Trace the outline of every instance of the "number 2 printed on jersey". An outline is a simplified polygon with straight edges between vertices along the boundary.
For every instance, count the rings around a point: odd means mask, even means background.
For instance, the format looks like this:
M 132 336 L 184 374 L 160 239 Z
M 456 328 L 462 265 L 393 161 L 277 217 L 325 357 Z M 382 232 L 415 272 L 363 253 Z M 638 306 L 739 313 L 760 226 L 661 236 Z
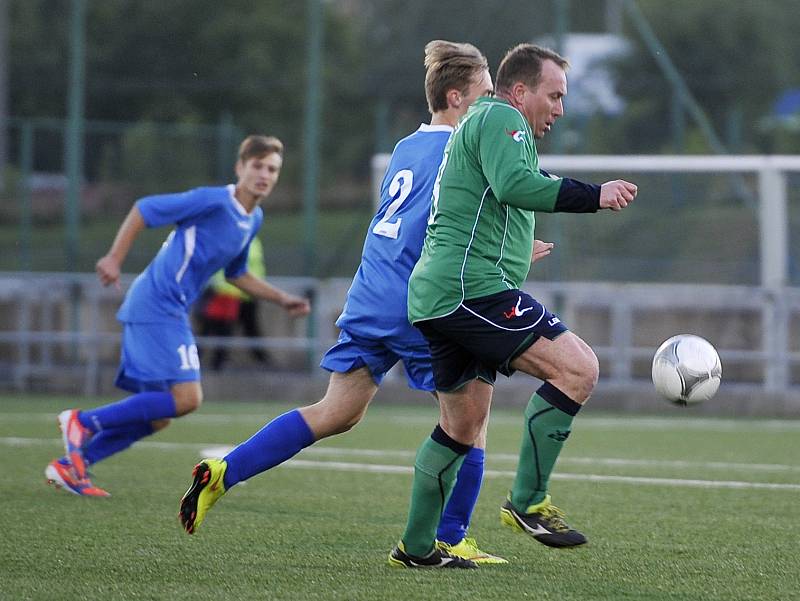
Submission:
M 395 222 L 390 221 L 403 203 L 407 199 L 411 192 L 413 183 L 413 171 L 404 169 L 397 172 L 392 179 L 389 188 L 390 197 L 394 198 L 387 208 L 385 213 L 372 230 L 374 234 L 394 239 L 397 239 L 402 221 L 402 217 L 398 217 Z

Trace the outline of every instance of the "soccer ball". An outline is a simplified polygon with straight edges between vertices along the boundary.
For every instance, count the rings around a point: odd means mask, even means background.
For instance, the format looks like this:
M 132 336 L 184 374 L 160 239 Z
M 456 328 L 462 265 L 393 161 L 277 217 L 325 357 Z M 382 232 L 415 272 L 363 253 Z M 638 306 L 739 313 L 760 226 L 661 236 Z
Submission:
M 674 404 L 685 406 L 711 399 L 717 391 L 721 381 L 722 367 L 717 351 L 707 340 L 695 335 L 681 334 L 672 337 L 662 343 L 655 353 L 652 366 L 652 379 L 657 392 Z

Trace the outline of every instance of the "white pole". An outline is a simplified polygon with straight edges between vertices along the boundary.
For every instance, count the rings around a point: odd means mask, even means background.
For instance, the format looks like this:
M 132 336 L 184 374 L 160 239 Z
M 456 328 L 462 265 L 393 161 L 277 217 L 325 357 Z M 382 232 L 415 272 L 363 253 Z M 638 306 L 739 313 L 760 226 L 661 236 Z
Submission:
M 778 292 L 788 283 L 788 229 L 787 190 L 785 174 L 776 169 L 764 169 L 759 172 L 759 195 L 761 200 L 759 214 L 760 242 L 761 282 L 763 287 Z
M 784 287 L 788 284 L 788 223 L 786 174 L 776 169 L 769 168 L 759 171 L 759 195 L 761 200 L 759 215 L 760 239 L 761 285 L 768 291 L 768 305 L 764 313 L 764 347 L 769 357 L 766 366 L 766 388 L 771 391 L 782 390 L 787 386 L 788 366 L 788 335 L 789 319 L 783 300 Z

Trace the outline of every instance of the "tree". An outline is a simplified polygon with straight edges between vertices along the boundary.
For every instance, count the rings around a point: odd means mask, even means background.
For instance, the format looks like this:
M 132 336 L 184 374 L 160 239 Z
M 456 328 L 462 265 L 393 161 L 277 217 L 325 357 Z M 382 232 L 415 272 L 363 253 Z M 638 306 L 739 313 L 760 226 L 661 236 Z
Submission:
M 212 0 L 107 0 L 89 2 L 87 20 L 86 119 L 131 122 L 215 123 L 223 113 L 230 113 L 241 130 L 273 133 L 286 141 L 288 178 L 298 171 L 305 70 L 306 3 L 300 2 L 229 0 L 223 3 Z M 62 117 L 65 113 L 69 0 L 15 0 L 11 12 L 11 113 L 20 117 Z M 326 4 L 325 108 L 328 117 L 322 139 L 326 170 L 341 173 L 352 154 L 368 155 L 363 142 L 343 144 L 359 115 L 364 114 L 363 104 L 353 100 L 361 92 L 357 84 L 365 57 L 358 53 L 353 24 L 344 18 L 335 5 Z
M 700 105 L 705 109 L 720 136 L 738 152 L 769 152 L 771 146 L 759 127 L 760 119 L 770 112 L 772 104 L 781 90 L 800 85 L 800 79 L 794 66 L 800 58 L 800 40 L 797 35 L 796 3 L 792 0 L 777 0 L 767 3 L 750 1 L 733 3 L 722 0 L 681 0 L 665 3 L 655 0 L 639 0 L 638 4 Z M 632 52 L 617 67 L 618 91 L 627 99 L 628 109 L 619 123 L 609 124 L 608 152 L 654 152 L 672 150 L 670 115 L 672 108 L 672 91 L 641 39 L 628 23 L 627 34 L 633 45 Z M 701 143 L 686 150 L 708 152 L 708 147 Z

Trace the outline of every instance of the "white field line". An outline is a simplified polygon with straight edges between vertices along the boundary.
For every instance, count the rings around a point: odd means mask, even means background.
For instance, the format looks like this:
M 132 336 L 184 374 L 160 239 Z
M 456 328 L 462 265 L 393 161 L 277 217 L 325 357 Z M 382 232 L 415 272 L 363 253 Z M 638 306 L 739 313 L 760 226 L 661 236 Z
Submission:
M 577 418 L 574 428 L 578 430 L 598 430 L 617 429 L 626 431 L 679 430 L 738 431 L 744 429 L 748 431 L 796 432 L 800 430 L 800 419 L 739 419 L 700 417 L 689 415 L 685 417 L 596 417 L 588 415 Z M 246 423 L 258 428 L 275 416 L 270 412 L 253 414 L 228 414 L 198 413 L 182 418 L 200 424 L 237 424 Z M 431 414 L 427 416 L 418 414 L 401 414 L 385 415 L 378 411 L 368 414 L 367 420 L 374 423 L 403 424 L 426 424 L 435 425 L 438 413 L 431 406 Z M 50 414 L 0 411 L 0 422 L 32 423 L 47 422 L 55 424 L 56 414 Z M 521 424 L 522 408 L 518 416 L 506 414 L 493 415 L 490 419 L 491 423 L 507 425 Z
M 557 464 L 592 465 L 623 467 L 655 467 L 689 469 L 693 468 L 706 469 L 735 470 L 769 471 L 774 472 L 800 472 L 800 466 L 780 464 L 766 464 L 711 461 L 659 460 L 614 458 L 573 457 L 560 457 Z M 328 447 L 309 447 L 302 453 L 324 456 L 349 456 L 394 458 L 407 460 L 415 457 L 417 451 L 363 449 Z M 233 446 L 209 446 L 204 449 L 204 456 L 222 457 L 232 450 Z M 490 450 L 487 455 L 491 461 L 517 462 L 518 454 L 494 453 Z
M 611 482 L 615 483 L 657 485 L 675 487 L 717 488 L 736 489 L 762 489 L 800 491 L 800 484 L 765 483 L 736 481 L 725 481 L 622 476 L 587 474 L 572 474 L 554 473 L 550 478 L 558 480 L 585 481 L 603 483 Z M 321 462 L 293 459 L 285 463 L 286 467 L 333 470 L 338 471 L 350 471 L 395 474 L 413 474 L 413 467 L 406 466 L 335 462 Z M 497 477 L 512 478 L 516 475 L 514 471 L 486 470 L 483 476 L 491 478 Z
M 591 474 L 555 473 L 552 478 L 562 480 L 623 483 L 710 488 L 787 490 L 800 490 L 800 484 L 664 478 Z M 291 459 L 283 466 L 293 468 L 392 474 L 412 474 L 414 469 L 410 466 L 328 461 L 315 461 L 300 459 Z M 143 441 L 138 443 L 137 447 L 165 449 L 197 450 L 201 456 L 223 456 L 233 447 L 195 443 L 186 443 Z M 305 449 L 304 454 L 315 454 L 325 456 L 361 456 L 410 458 L 414 454 L 407 451 L 385 451 L 365 449 L 312 448 Z M 60 440 L 56 439 L 22 438 L 18 437 L 1 437 L 0 444 L 11 446 L 60 445 Z M 483 477 L 514 477 L 514 471 L 486 469 Z M 679 462 L 681 466 L 696 467 L 704 467 L 703 462 Z M 609 460 L 618 465 L 627 460 Z M 587 458 L 583 463 L 602 461 Z M 776 466 L 796 470 L 796 466 Z M 502 457 L 517 459 L 514 456 L 507 454 Z M 733 464 L 741 467 L 748 464 Z M 656 465 L 663 465 L 667 462 L 660 462 Z
M 721 432 L 739 431 L 745 429 L 749 431 L 792 432 L 800 431 L 800 419 L 751 419 L 705 418 L 690 416 L 684 417 L 604 417 L 582 416 L 577 417 L 573 427 L 574 431 L 585 430 L 660 431 L 679 430 L 677 431 L 697 430 Z M 434 424 L 438 415 L 434 414 L 432 419 L 421 415 L 396 415 L 384 421 L 389 423 L 402 424 Z M 489 424 L 515 425 L 522 424 L 522 409 L 520 409 L 519 417 L 506 414 L 502 415 L 491 415 Z
M 619 467 L 657 467 L 661 468 L 735 470 L 773 472 L 800 472 L 800 466 L 795 465 L 709 461 L 664 460 L 586 457 L 567 457 L 559 457 L 559 465 L 589 465 Z M 413 459 L 416 451 L 365 449 L 313 446 L 303 450 L 303 455 L 390 458 L 405 460 Z M 198 449 L 202 457 L 222 457 L 232 450 L 234 446 L 209 443 L 186 443 L 151 441 L 138 442 L 137 447 L 168 449 Z M 0 444 L 12 446 L 25 446 L 54 443 L 60 443 L 60 439 L 40 439 L 36 438 L 0 437 Z M 493 453 L 489 450 L 488 457 L 493 461 L 517 462 L 519 455 L 504 453 Z
M 624 467 L 644 467 L 685 468 L 779 472 L 800 472 L 800 466 L 795 465 L 708 461 L 664 460 L 589 457 L 561 457 L 558 464 L 593 465 Z M 313 446 L 303 450 L 303 455 L 388 458 L 407 460 L 414 458 L 416 451 L 348 448 Z M 205 457 L 222 457 L 232 450 L 234 446 L 209 443 L 188 443 L 153 441 L 140 441 L 136 447 L 166 449 L 198 449 L 200 454 Z M 0 443 L 12 446 L 25 446 L 54 443 L 60 443 L 62 439 L 51 439 L 8 437 L 0 437 Z M 493 461 L 517 462 L 518 454 L 494 453 L 490 451 L 488 457 Z

